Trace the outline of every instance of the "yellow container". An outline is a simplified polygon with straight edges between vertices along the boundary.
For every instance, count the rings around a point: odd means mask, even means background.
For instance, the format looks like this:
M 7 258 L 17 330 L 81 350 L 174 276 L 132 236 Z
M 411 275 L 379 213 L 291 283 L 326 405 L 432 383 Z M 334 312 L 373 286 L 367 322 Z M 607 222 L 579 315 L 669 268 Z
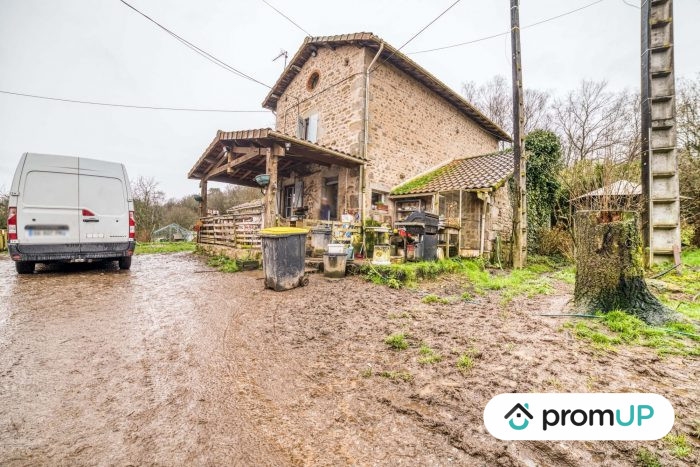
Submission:
M 391 264 L 390 257 L 390 245 L 374 245 L 372 264 L 377 265 L 387 265 Z

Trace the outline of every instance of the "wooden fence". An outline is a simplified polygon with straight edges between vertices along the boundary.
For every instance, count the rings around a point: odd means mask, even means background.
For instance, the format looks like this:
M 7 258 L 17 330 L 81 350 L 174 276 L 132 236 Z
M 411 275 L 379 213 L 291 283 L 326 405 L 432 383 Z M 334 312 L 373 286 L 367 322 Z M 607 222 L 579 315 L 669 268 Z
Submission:
M 261 243 L 259 234 L 262 226 L 262 212 L 245 212 L 240 213 L 206 217 L 201 219 L 202 223 L 198 236 L 198 243 L 227 246 L 232 248 L 249 249 L 261 249 Z

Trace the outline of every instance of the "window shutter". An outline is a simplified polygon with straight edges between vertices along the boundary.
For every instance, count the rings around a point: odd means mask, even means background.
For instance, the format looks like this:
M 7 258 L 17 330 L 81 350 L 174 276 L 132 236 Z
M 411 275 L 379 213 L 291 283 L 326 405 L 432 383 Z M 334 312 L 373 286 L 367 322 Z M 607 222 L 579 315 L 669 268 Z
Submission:
M 318 120 L 318 114 L 314 114 L 309 116 L 308 121 L 308 127 L 306 130 L 307 137 L 305 138 L 309 141 L 315 143 L 317 140 Z
M 294 190 L 294 200 L 293 204 L 295 208 L 299 208 L 303 207 L 303 185 L 304 185 L 302 180 L 295 181 Z
M 297 122 L 297 131 L 296 136 L 301 139 L 305 139 L 306 135 L 304 118 L 298 117 Z

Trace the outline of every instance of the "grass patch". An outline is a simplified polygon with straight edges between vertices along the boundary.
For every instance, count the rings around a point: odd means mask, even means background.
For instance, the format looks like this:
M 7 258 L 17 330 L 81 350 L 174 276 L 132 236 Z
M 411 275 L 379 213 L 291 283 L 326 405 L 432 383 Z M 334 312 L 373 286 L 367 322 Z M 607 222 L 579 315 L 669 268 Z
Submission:
M 421 301 L 422 303 L 431 304 L 448 304 L 450 303 L 449 299 L 437 296 L 438 295 L 433 294 L 429 294 L 429 295 L 424 296 Z
M 413 379 L 413 375 L 406 371 L 385 371 L 378 374 L 382 377 L 392 380 L 400 380 L 405 382 L 409 382 Z
M 691 454 L 692 450 L 691 446 L 688 443 L 685 435 L 677 435 L 667 434 L 663 439 L 671 449 L 671 453 L 675 458 L 683 459 L 687 457 Z
M 700 249 L 696 248 L 687 249 L 682 252 L 682 260 L 685 265 L 696 267 L 700 267 Z
M 384 343 L 393 349 L 398 350 L 403 350 L 408 349 L 409 345 L 406 339 L 406 335 L 403 333 L 395 333 L 385 338 Z
M 659 458 L 657 455 L 645 448 L 640 448 L 637 452 L 636 459 L 636 463 L 641 467 L 661 467 L 661 463 Z
M 621 311 L 617 310 L 604 314 L 598 314 L 599 319 L 565 323 L 564 327 L 571 329 L 576 337 L 590 341 L 597 348 L 610 350 L 615 345 L 638 345 L 653 348 L 661 355 L 673 354 L 687 356 L 700 356 L 700 346 L 695 342 L 700 341 L 697 328 L 692 323 L 675 322 L 669 323 L 664 327 L 656 327 L 648 325 L 636 317 Z
M 553 278 L 559 280 L 571 285 L 575 284 L 575 273 L 576 271 L 575 266 L 568 266 L 555 272 L 550 276 Z
M 241 271 L 237 261 L 231 259 L 225 256 L 214 256 L 209 258 L 207 262 L 208 266 L 215 268 L 223 272 L 231 273 Z
M 196 247 L 196 243 L 192 242 L 145 242 L 143 243 L 139 242 L 136 244 L 135 255 L 146 254 L 172 253 L 181 252 L 190 252 L 194 251 Z
M 457 368 L 464 374 L 468 373 L 474 366 L 474 362 L 471 356 L 465 353 L 458 357 L 456 364 Z
M 418 361 L 419 364 L 431 364 L 440 362 L 442 360 L 442 356 L 438 353 L 428 346 L 423 343 L 420 348 L 419 353 L 421 356 Z
M 366 279 L 377 284 L 387 285 L 394 288 L 398 288 L 415 285 L 417 281 L 434 279 L 441 275 L 448 274 L 458 274 L 472 287 L 474 293 L 481 294 L 488 290 L 501 291 L 502 303 L 506 304 L 517 296 L 525 294 L 529 297 L 541 294 L 548 294 L 552 292 L 551 279 L 543 275 L 555 269 L 556 265 L 552 260 L 544 260 L 540 258 L 530 264 L 526 269 L 514 270 L 504 274 L 493 274 L 485 269 L 483 261 L 476 259 L 445 259 L 437 261 L 413 262 L 385 266 L 363 265 L 360 271 Z M 466 300 L 472 297 L 469 291 L 469 295 L 461 297 Z

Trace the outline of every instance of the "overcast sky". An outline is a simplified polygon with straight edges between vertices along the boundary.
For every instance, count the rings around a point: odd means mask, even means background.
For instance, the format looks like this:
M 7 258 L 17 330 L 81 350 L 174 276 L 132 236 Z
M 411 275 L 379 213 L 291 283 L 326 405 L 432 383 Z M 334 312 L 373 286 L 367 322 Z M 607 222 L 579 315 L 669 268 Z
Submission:
M 152 106 L 259 110 L 267 88 L 231 74 L 202 58 L 116 0 L 0 0 L 0 90 L 72 99 Z M 8 188 L 18 159 L 24 151 L 77 155 L 124 162 L 132 179 L 140 175 L 156 178 L 169 197 L 197 192 L 197 181 L 187 180 L 186 173 L 214 137 L 217 129 L 228 130 L 274 126 L 272 113 L 237 114 L 126 109 L 46 101 L 0 94 L 0 187 Z M 639 9 L 624 4 L 622 0 L 605 0 L 586 9 L 522 31 L 524 86 L 562 92 L 575 87 L 582 78 L 608 81 L 612 89 L 639 89 Z M 284 67 L 282 61 L 271 61 L 283 48 L 292 56 L 306 35 L 260 0 L 129 0 L 136 7 L 210 53 L 265 83 L 273 84 Z M 398 47 L 454 0 L 337 1 L 267 0 L 315 36 L 371 31 Z M 463 81 L 485 82 L 495 74 L 510 76 L 510 38 L 500 37 L 460 47 L 410 56 L 457 91 Z M 463 0 L 402 51 L 413 52 L 496 34 L 509 29 L 509 0 Z M 700 73 L 700 27 L 700 0 L 675 0 L 674 7 L 676 77 Z M 591 3 L 595 0 L 521 0 L 521 22 L 523 26 Z M 625 0 L 638 5 L 640 0 Z

